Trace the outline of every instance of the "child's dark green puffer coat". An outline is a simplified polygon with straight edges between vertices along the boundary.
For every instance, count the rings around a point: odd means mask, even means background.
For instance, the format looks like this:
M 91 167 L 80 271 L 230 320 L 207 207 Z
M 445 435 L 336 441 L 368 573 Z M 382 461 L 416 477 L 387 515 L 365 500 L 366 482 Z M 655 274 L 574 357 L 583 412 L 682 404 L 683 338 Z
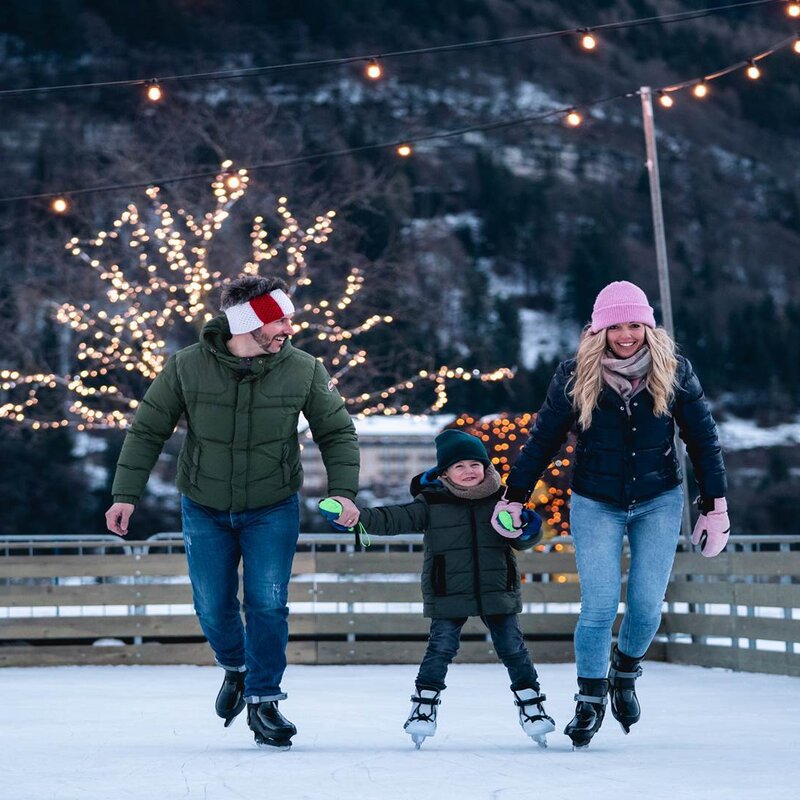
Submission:
M 430 471 L 415 477 L 410 485 L 414 502 L 402 505 L 362 509 L 360 520 L 369 533 L 391 535 L 413 532 L 424 532 L 424 558 L 421 579 L 425 618 L 446 618 L 519 613 L 521 609 L 521 587 L 514 552 L 510 546 L 491 526 L 491 516 L 502 489 L 481 500 L 469 500 L 456 497 Z

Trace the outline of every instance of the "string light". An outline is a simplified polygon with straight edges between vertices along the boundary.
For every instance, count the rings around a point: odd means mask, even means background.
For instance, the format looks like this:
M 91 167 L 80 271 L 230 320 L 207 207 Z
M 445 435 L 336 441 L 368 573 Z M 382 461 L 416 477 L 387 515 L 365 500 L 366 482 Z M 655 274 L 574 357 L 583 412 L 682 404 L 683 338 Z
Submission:
M 572 127 L 577 127 L 581 125 L 583 121 L 582 115 L 575 109 L 570 109 L 565 118 L 568 125 Z
M 758 80 L 761 76 L 761 71 L 754 61 L 750 61 L 746 70 L 747 77 L 753 80 Z
M 658 102 L 665 108 L 671 108 L 674 104 L 674 100 L 671 95 L 662 90 L 658 92 Z
M 585 29 L 580 33 L 582 33 L 581 40 L 581 44 L 584 49 L 590 51 L 595 50 L 597 46 L 597 39 L 589 29 Z
M 62 214 L 66 213 L 69 208 L 69 204 L 66 198 L 62 196 L 60 196 L 53 199 L 51 203 L 51 207 L 54 212 L 58 214 Z
M 365 73 L 368 78 L 372 80 L 379 80 L 383 75 L 383 71 L 381 66 L 376 59 L 373 58 L 368 62 Z
M 791 1 L 786 4 L 786 11 L 789 16 L 793 18 L 797 18 L 800 17 L 800 2 L 795 2 Z
M 160 102 L 163 98 L 163 92 L 161 86 L 154 80 L 152 80 L 147 83 L 146 94 L 148 101 L 155 103 Z
M 543 121 L 556 116 L 569 115 L 567 123 L 576 126 L 581 124 L 583 118 L 571 108 L 563 108 L 528 116 L 460 128 L 455 130 L 437 132 L 417 137 L 414 142 L 441 140 L 474 132 L 480 132 Z M 412 142 L 407 141 L 400 144 L 396 142 L 386 142 L 326 152 L 314 153 L 269 163 L 249 165 L 246 169 L 253 171 L 292 166 L 303 163 L 393 147 L 400 155 L 407 156 L 411 154 Z M 120 185 L 99 186 L 67 190 L 71 196 L 112 190 L 119 191 L 191 180 L 209 176 L 208 172 L 200 172 Z M 750 62 L 740 62 L 699 79 L 694 79 L 656 89 L 660 97 L 690 87 L 697 98 L 707 97 L 709 83 L 731 73 Z M 800 35 L 795 34 L 749 59 L 754 63 L 792 45 L 795 52 L 800 53 Z M 42 199 L 51 200 L 56 195 L 51 192 L 0 197 L 0 203 Z M 583 103 L 588 108 L 618 99 L 639 95 L 639 90 L 625 92 Z M 669 100 L 661 100 L 663 107 L 671 107 Z
M 371 57 L 366 55 L 357 55 L 230 70 L 222 70 L 164 76 L 162 82 L 235 79 L 272 73 L 313 68 L 324 68 L 362 62 Z M 592 29 L 606 31 L 675 23 L 693 20 L 717 14 L 732 12 L 740 9 L 773 4 L 788 0 L 743 0 L 740 2 L 702 9 L 624 20 L 597 25 Z M 507 37 L 471 41 L 384 53 L 380 56 L 384 59 L 447 52 L 470 51 L 486 47 L 504 46 L 573 35 L 576 29 L 557 29 Z M 135 86 L 144 83 L 140 77 L 131 79 L 75 84 L 30 87 L 23 89 L 0 90 L 0 98 L 28 94 L 105 87 Z M 800 2 L 789 2 L 786 8 L 791 17 L 800 15 Z M 577 31 L 590 31 L 587 27 Z

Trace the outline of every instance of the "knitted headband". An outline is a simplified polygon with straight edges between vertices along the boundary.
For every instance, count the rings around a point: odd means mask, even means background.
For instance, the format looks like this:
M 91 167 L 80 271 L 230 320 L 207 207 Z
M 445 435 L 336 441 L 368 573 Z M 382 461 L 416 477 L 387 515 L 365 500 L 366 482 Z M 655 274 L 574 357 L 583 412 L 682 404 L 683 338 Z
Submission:
M 229 307 L 224 312 L 228 320 L 231 333 L 236 334 L 249 333 L 266 324 L 279 320 L 295 311 L 295 307 L 287 294 L 280 289 L 276 289 L 243 303 Z

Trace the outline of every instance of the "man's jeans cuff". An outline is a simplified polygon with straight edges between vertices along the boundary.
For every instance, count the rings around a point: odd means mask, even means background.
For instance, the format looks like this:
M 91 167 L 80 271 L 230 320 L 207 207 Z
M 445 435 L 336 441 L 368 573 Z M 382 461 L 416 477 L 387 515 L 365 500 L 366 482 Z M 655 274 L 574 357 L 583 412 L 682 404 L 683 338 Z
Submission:
M 238 672 L 246 672 L 247 670 L 246 665 L 238 666 L 229 666 L 222 663 L 217 659 L 215 657 L 215 663 L 220 667 L 227 671 Z
M 258 696 L 248 696 L 244 698 L 247 703 L 258 703 L 276 701 L 281 701 L 287 699 L 287 693 L 277 693 L 277 694 Z

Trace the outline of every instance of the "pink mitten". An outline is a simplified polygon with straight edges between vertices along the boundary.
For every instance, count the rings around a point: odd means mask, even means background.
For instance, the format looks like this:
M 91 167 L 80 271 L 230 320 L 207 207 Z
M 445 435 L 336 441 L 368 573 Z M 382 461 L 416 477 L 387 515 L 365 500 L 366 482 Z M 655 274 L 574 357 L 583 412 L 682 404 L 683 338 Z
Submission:
M 523 509 L 523 504 L 518 502 L 511 502 L 501 499 L 496 504 L 492 516 L 491 523 L 493 528 L 502 536 L 513 539 L 517 538 L 523 534 L 523 525 L 521 517 Z M 498 518 L 499 514 L 504 511 L 508 512 L 512 518 L 514 530 L 510 531 L 502 525 Z
M 727 503 L 725 498 L 712 498 L 706 499 L 698 498 L 698 504 L 701 514 L 695 526 L 692 537 L 692 543 L 696 545 L 700 544 L 702 556 L 713 557 L 719 554 L 725 547 L 728 541 L 730 530 L 730 524 L 727 509 Z

